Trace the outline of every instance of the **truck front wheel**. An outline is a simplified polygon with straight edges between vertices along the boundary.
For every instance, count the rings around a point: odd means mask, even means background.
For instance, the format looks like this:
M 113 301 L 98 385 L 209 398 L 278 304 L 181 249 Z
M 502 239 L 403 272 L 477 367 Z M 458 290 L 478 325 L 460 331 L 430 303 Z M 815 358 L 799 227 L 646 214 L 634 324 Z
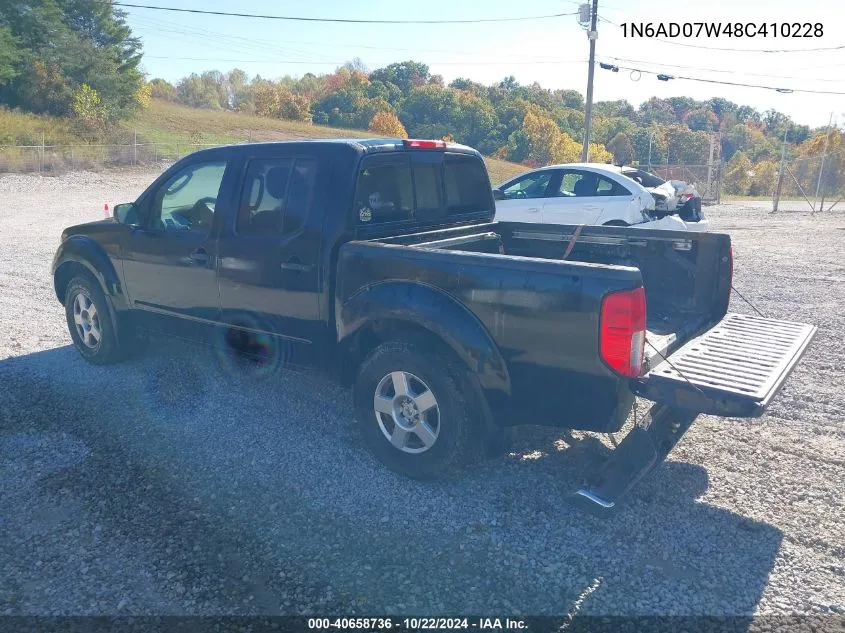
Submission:
M 434 353 L 429 346 L 403 341 L 388 341 L 375 348 L 360 366 L 353 390 L 357 420 L 365 442 L 378 459 L 395 472 L 414 478 L 429 478 L 448 471 L 466 461 L 472 441 L 472 427 L 469 409 L 455 377 L 460 369 L 456 363 Z
M 76 348 L 84 359 L 94 364 L 103 365 L 112 363 L 121 359 L 116 333 L 105 297 L 98 284 L 87 276 L 77 276 L 72 279 L 67 287 L 65 298 L 66 317 L 71 337 Z

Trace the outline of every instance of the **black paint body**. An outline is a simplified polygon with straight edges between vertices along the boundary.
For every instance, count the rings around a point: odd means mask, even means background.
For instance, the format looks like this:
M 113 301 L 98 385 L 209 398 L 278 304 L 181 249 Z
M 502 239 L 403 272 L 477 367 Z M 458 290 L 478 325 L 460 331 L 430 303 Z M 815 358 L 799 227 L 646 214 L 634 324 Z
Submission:
M 584 227 L 566 262 L 560 260 L 576 227 L 493 222 L 493 193 L 486 208 L 459 216 L 390 225 L 360 225 L 352 207 L 359 165 L 364 156 L 384 152 L 426 153 L 426 161 L 442 160 L 443 150 L 406 149 L 394 140 L 246 144 L 200 151 L 173 165 L 140 196 L 135 207 L 143 210 L 159 187 L 174 171 L 194 161 L 227 160 L 228 165 L 215 207 L 214 222 L 208 235 L 155 232 L 108 220 L 67 228 L 52 266 L 60 301 L 72 272 L 84 267 L 101 282 L 121 329 L 140 327 L 211 342 L 223 341 L 222 331 L 233 329 L 270 336 L 284 351 L 286 361 L 339 369 L 353 365 L 364 343 L 387 329 L 425 330 L 449 346 L 466 364 L 494 424 L 504 426 L 525 423 L 598 431 L 616 431 L 624 423 L 633 401 L 631 380 L 618 377 L 602 362 L 599 352 L 599 317 L 602 298 L 612 291 L 645 285 L 650 329 L 655 335 L 676 334 L 666 354 L 719 321 L 726 314 L 730 289 L 730 241 L 728 235 L 687 233 L 608 227 Z M 314 159 L 319 165 L 315 197 L 302 227 L 294 233 L 274 238 L 238 236 L 235 232 L 235 216 L 248 160 L 278 156 Z M 446 151 L 483 159 L 472 149 L 452 146 Z

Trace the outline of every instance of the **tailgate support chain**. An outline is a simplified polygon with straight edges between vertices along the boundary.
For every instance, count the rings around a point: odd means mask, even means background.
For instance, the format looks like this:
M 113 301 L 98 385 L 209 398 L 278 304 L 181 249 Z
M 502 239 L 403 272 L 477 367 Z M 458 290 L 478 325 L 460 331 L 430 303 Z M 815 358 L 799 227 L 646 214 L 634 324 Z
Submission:
M 659 404 L 655 404 L 641 423 L 633 428 L 603 464 L 594 480 L 587 486 L 577 491 L 570 499 L 575 506 L 594 514 L 605 515 L 612 511 L 629 490 L 651 471 L 662 463 L 699 414 Z

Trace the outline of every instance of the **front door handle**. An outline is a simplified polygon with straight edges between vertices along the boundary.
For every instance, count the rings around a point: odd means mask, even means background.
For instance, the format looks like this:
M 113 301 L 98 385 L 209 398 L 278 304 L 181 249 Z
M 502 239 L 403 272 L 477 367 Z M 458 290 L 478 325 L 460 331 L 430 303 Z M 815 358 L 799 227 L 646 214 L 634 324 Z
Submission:
M 199 266 L 207 266 L 209 262 L 209 255 L 207 251 L 203 248 L 199 248 L 190 254 L 190 259 L 193 264 Z
M 312 265 L 304 264 L 296 257 L 294 257 L 289 260 L 280 264 L 280 268 L 283 270 L 288 270 L 296 272 L 305 272 L 310 271 L 314 266 Z
M 526 213 L 538 213 L 540 210 L 540 208 L 534 207 L 527 209 Z

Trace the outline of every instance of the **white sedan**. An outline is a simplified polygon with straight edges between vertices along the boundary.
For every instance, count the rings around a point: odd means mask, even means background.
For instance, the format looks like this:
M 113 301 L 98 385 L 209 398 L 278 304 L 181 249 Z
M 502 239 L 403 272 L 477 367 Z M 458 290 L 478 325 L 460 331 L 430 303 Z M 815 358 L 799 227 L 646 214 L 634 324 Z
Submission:
M 543 223 L 552 224 L 627 226 L 657 229 L 707 231 L 707 221 L 685 222 L 672 214 L 657 220 L 655 212 L 655 199 L 641 184 L 623 174 L 619 168 L 609 165 L 585 163 L 546 166 L 520 175 L 494 188 L 496 203 L 496 219 L 502 221 Z

